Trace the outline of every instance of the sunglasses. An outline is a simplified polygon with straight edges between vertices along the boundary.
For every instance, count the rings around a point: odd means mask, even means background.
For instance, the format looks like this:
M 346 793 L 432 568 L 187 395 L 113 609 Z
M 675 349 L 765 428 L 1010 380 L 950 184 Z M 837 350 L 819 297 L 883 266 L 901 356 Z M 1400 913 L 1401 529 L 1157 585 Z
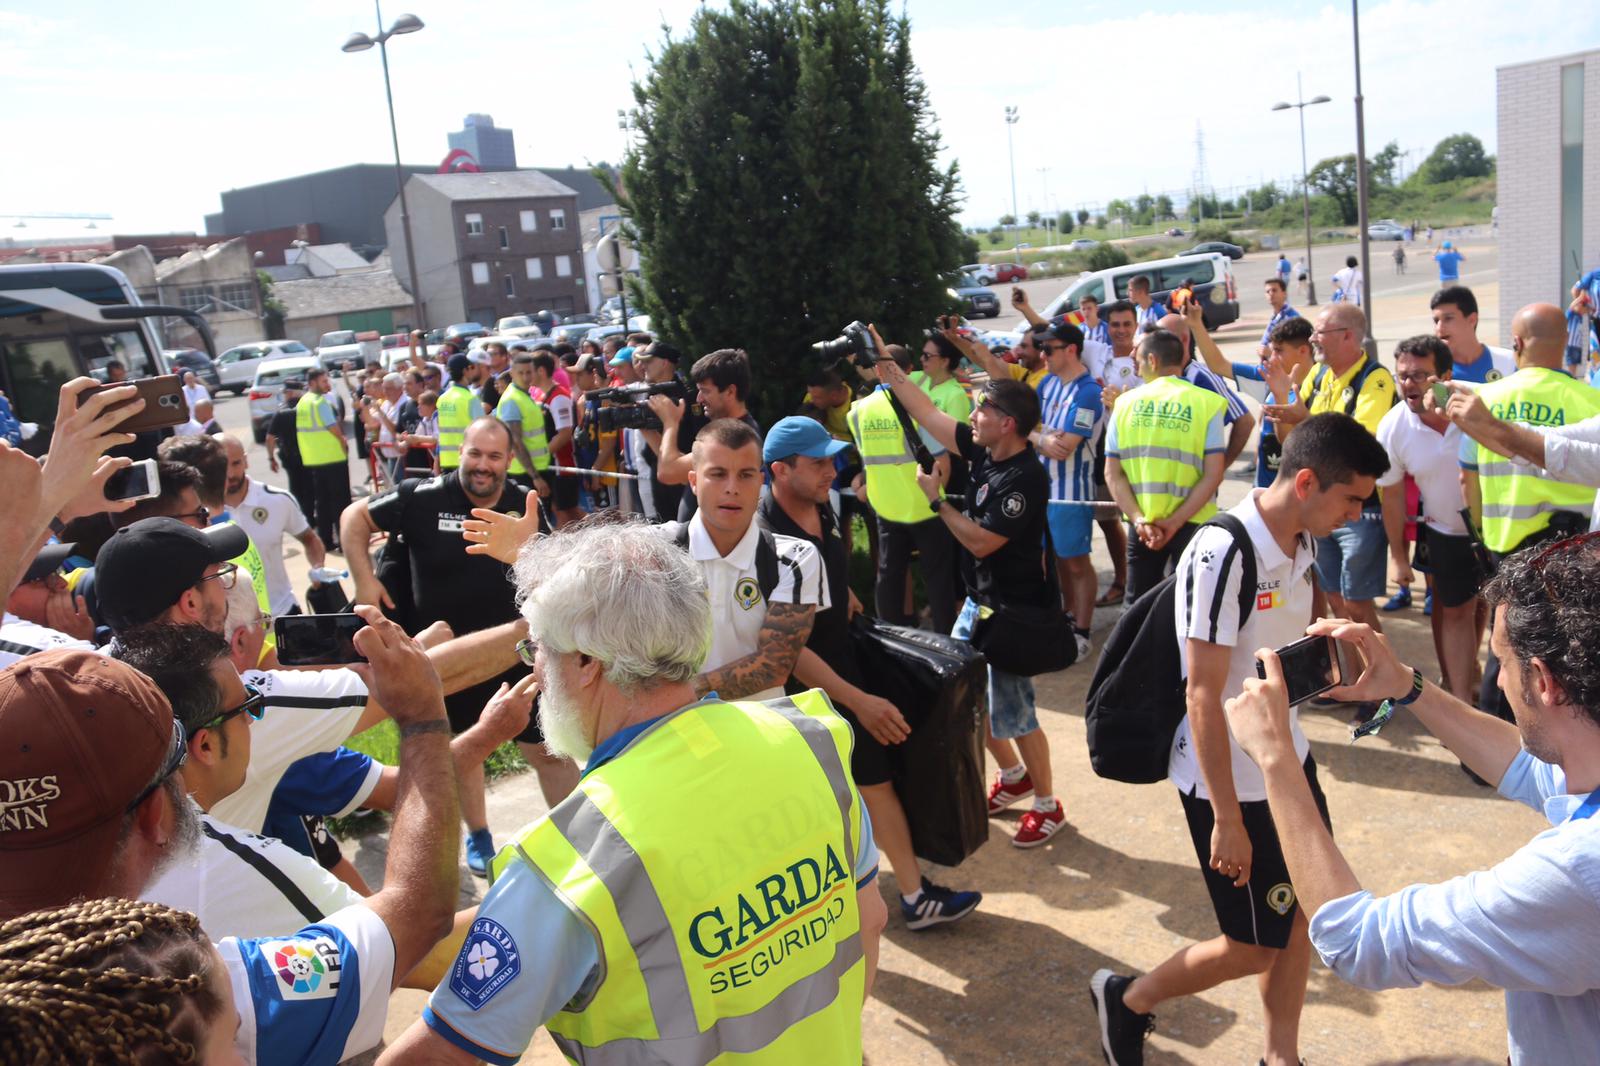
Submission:
M 173 723 L 172 746 L 165 763 L 156 778 L 139 793 L 126 807 L 125 811 L 130 813 L 136 810 L 159 788 L 182 767 L 187 757 L 187 734 L 181 722 L 174 718 Z
M 996 414 L 1003 417 L 1007 417 L 1017 420 L 1017 416 L 1012 412 L 986 394 L 980 394 L 978 401 L 979 407 L 986 407 L 990 409 Z
M 210 515 L 208 508 L 201 506 L 194 511 L 176 514 L 171 517 L 181 521 L 188 519 L 194 519 L 204 526 L 208 524 Z
M 247 714 L 252 721 L 260 721 L 264 714 L 264 695 L 254 686 L 245 683 L 246 698 L 241 704 L 225 711 L 197 727 L 197 732 L 201 729 L 216 729 L 229 720 L 242 714 Z

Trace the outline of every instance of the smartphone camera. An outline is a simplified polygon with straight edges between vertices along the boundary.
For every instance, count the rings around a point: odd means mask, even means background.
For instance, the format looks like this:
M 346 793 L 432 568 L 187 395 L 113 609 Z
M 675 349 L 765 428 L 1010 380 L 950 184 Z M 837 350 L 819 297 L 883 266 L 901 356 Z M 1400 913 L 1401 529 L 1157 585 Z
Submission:
M 1331 636 L 1309 636 L 1276 650 L 1284 678 L 1290 705 L 1295 706 L 1344 683 L 1345 671 L 1342 649 Z M 1265 678 L 1265 666 L 1257 659 L 1256 668 L 1258 677 Z

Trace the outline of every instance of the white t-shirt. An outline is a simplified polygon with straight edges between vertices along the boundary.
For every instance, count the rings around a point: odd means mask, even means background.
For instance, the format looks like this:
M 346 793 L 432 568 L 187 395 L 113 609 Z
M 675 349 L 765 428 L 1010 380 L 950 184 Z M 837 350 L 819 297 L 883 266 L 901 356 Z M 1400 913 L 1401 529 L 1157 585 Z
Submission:
M 0 623 L 0 670 L 10 666 L 26 656 L 42 652 L 68 649 L 92 651 L 97 650 L 93 644 L 5 612 Z
M 302 756 L 334 750 L 349 737 L 367 705 L 367 687 L 354 671 L 347 669 L 247 671 L 241 675 L 244 682 L 257 688 L 264 696 L 263 718 L 251 725 L 251 757 L 245 780 L 236 792 L 213 805 L 211 815 L 226 823 L 253 832 L 261 832 L 274 790 L 287 768 Z
M 1185 676 L 1188 670 L 1187 638 L 1231 647 L 1228 675 L 1220 693 L 1222 701 L 1241 693 L 1245 679 L 1256 677 L 1255 651 L 1261 647 L 1278 648 L 1304 636 L 1312 614 L 1313 587 L 1310 572 L 1315 552 L 1310 538 L 1302 533 L 1292 559 L 1284 554 L 1262 519 L 1255 501 L 1266 490 L 1258 488 L 1228 512 L 1243 522 L 1256 552 L 1257 582 L 1255 607 L 1242 628 L 1239 624 L 1239 597 L 1242 569 L 1232 538 L 1224 528 L 1200 528 L 1178 563 L 1175 608 L 1177 637 Z M 1175 734 L 1168 770 L 1169 778 L 1182 792 L 1210 798 L 1196 755 L 1189 721 L 1186 715 Z M 1240 802 L 1266 800 L 1266 789 L 1260 771 L 1229 734 L 1235 794 Z M 1297 708 L 1290 711 L 1291 732 L 1297 757 L 1304 761 L 1310 748 L 1299 724 Z
M 275 839 L 262 837 L 228 825 L 206 814 L 201 816 L 203 832 L 197 853 L 190 862 L 174 862 L 141 892 L 142 899 L 196 914 L 210 938 L 275 936 L 318 921 L 360 901 L 362 897 L 315 861 Z
M 202 384 L 189 385 L 182 386 L 182 391 L 186 402 L 192 414 L 194 406 L 197 402 L 204 400 L 210 400 L 211 396 L 207 388 Z
M 1400 484 L 1406 474 L 1417 482 L 1425 524 L 1440 533 L 1455 536 L 1468 535 L 1459 513 L 1465 505 L 1461 487 L 1458 455 L 1463 431 L 1453 423 L 1447 423 L 1443 432 L 1433 430 L 1403 401 L 1390 409 L 1380 421 L 1376 436 L 1388 454 L 1391 467 L 1376 483 L 1381 488 Z
M 1341 298 L 1342 302 L 1360 304 L 1362 295 L 1362 274 L 1359 267 L 1344 267 L 1333 276 L 1333 283 L 1336 290 L 1340 290 L 1342 294 Z
M 689 521 L 689 549 L 706 582 L 712 611 L 713 633 L 711 648 L 703 669 L 709 672 L 756 652 L 759 634 L 767 616 L 767 602 L 814 605 L 823 610 L 830 606 L 824 572 L 815 546 L 807 541 L 780 535 L 772 535 L 779 559 L 778 581 L 768 601 L 762 600 L 756 563 L 762 526 L 753 518 L 745 535 L 726 558 L 720 554 L 704 527 L 699 510 Z M 781 686 L 738 699 L 763 700 L 782 696 Z
M 1086 341 L 1083 361 L 1097 381 L 1104 387 L 1114 387 L 1124 391 L 1142 384 L 1133 355 L 1116 356 L 1111 346 L 1092 341 Z
M 236 523 L 246 531 L 262 557 L 271 612 L 275 616 L 290 613 L 298 602 L 285 568 L 283 539 L 286 534 L 297 538 L 310 527 L 298 503 L 291 493 L 253 479 L 248 480 L 247 492 L 239 504 L 230 506 L 229 513 Z

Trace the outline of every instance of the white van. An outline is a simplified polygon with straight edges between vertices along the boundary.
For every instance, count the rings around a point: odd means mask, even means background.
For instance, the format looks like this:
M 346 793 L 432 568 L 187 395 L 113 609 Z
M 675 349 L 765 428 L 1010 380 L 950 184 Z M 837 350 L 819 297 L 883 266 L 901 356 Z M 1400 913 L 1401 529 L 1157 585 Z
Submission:
M 1238 320 L 1240 312 L 1230 260 L 1220 253 L 1207 253 L 1123 265 L 1080 275 L 1041 311 L 1047 319 L 1076 309 L 1079 299 L 1086 294 L 1094 296 L 1103 309 L 1107 303 L 1128 298 L 1128 285 L 1132 278 L 1143 274 L 1151 279 L 1151 297 L 1162 303 L 1187 280 L 1201 304 L 1207 329 L 1211 330 Z

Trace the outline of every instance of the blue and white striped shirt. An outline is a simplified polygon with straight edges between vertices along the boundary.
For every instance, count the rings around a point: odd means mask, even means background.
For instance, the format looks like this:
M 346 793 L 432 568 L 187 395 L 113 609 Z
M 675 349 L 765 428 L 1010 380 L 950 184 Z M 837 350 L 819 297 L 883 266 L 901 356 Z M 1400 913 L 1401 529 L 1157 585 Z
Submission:
M 1227 406 L 1223 413 L 1224 425 L 1230 425 L 1241 417 L 1249 412 L 1238 392 L 1196 358 L 1191 360 L 1184 369 L 1183 377 L 1193 384 L 1216 393 L 1225 399 Z
M 1099 319 L 1092 328 L 1086 323 L 1081 323 L 1079 327 L 1087 341 L 1092 340 L 1110 346 L 1110 341 L 1107 322 L 1103 319 Z
M 1283 307 L 1272 315 L 1263 333 L 1260 343 L 1263 347 L 1270 345 L 1271 332 L 1288 319 L 1301 317 L 1298 311 L 1286 302 Z
M 1052 373 L 1041 380 L 1037 390 L 1041 409 L 1042 428 L 1079 436 L 1081 441 L 1068 460 L 1054 460 L 1040 453 L 1040 460 L 1048 477 L 1051 500 L 1093 500 L 1095 496 L 1092 455 L 1089 446 L 1103 413 L 1101 388 L 1088 372 L 1065 382 Z

